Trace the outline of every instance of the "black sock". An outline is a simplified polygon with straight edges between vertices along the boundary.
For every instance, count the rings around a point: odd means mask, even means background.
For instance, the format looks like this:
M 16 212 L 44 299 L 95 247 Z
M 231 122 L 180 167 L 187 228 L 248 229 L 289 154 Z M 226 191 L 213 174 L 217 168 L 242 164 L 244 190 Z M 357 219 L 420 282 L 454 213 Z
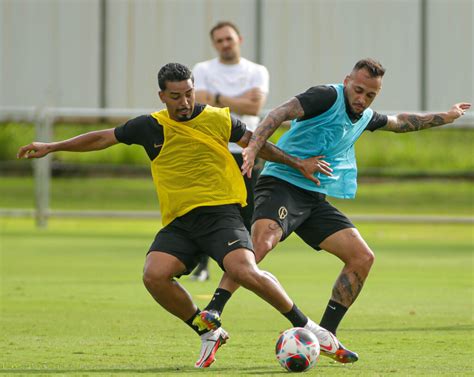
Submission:
M 206 307 L 205 310 L 212 310 L 216 311 L 221 315 L 223 311 L 225 305 L 230 298 L 232 294 L 232 293 L 226 290 L 221 288 L 217 288 L 213 296 L 213 297 L 209 303 Z
M 285 313 L 282 313 L 292 324 L 295 327 L 303 327 L 307 324 L 308 320 L 308 318 L 300 311 L 298 307 L 294 304 L 292 308 L 289 312 Z
M 348 309 L 342 305 L 330 299 L 320 323 L 320 326 L 330 331 L 335 335 L 338 326 Z
M 199 328 L 192 323 L 195 317 L 201 312 L 199 308 L 198 308 L 196 312 L 194 313 L 192 317 L 185 321 L 185 323 L 189 325 L 198 335 L 201 335 L 210 330 L 205 329 L 207 330 L 201 330 L 200 332 Z

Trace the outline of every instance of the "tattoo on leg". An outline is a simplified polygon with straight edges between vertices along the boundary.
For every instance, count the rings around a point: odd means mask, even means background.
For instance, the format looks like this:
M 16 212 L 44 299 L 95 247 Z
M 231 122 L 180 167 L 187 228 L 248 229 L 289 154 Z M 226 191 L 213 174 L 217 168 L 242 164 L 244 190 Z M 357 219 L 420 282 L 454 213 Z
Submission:
M 343 272 L 339 276 L 333 288 L 332 295 L 332 299 L 337 302 L 344 306 L 349 307 L 355 300 L 359 294 L 363 286 L 365 279 L 361 278 L 357 272 Z

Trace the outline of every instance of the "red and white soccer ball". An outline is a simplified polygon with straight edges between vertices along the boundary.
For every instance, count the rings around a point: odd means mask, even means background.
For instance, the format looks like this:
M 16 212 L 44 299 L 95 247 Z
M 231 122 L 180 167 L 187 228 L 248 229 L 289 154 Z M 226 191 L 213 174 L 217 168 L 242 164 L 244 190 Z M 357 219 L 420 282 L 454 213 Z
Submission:
M 320 345 L 315 335 L 309 330 L 299 327 L 295 327 L 284 331 L 279 337 L 276 344 L 276 357 L 282 367 L 288 371 L 293 372 L 304 372 L 314 367 L 317 363 L 320 352 Z

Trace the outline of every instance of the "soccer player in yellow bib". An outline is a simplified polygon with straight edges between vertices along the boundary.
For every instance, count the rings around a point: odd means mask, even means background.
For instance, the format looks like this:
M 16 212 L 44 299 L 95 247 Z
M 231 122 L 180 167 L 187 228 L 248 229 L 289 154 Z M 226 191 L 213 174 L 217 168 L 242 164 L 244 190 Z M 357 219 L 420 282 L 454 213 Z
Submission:
M 144 268 L 143 279 L 146 288 L 157 302 L 165 309 L 188 324 L 201 338 L 201 352 L 195 366 L 199 368 L 209 367 L 215 359 L 215 354 L 219 347 L 227 341 L 229 335 L 220 325 L 220 319 L 214 312 L 202 311 L 194 304 L 189 293 L 174 279 L 190 273 L 196 265 L 200 254 L 209 254 L 235 282 L 255 293 L 270 304 L 288 319 L 294 327 L 303 327 L 309 323 L 313 324 L 319 339 L 334 338 L 328 331 L 316 325 L 298 309 L 275 278 L 257 267 L 251 240 L 238 209 L 246 204 L 246 190 L 241 173 L 227 146 L 229 141 L 236 142 L 243 147 L 247 146 L 252 134 L 242 122 L 230 116 L 229 109 L 196 104 L 192 72 L 186 67 L 177 63 L 169 63 L 162 67 L 158 73 L 159 97 L 166 106 L 164 110 L 132 119 L 119 127 L 86 133 L 67 140 L 48 143 L 34 142 L 19 149 L 17 158 L 39 158 L 56 151 L 70 151 L 83 152 L 104 149 L 119 143 L 142 145 L 151 160 L 151 169 L 161 208 L 163 227 L 157 234 L 148 251 Z M 312 175 L 317 172 L 330 175 L 332 170 L 320 155 L 304 160 L 289 156 L 273 145 L 266 143 L 259 154 L 264 159 L 287 164 L 318 185 L 320 181 Z

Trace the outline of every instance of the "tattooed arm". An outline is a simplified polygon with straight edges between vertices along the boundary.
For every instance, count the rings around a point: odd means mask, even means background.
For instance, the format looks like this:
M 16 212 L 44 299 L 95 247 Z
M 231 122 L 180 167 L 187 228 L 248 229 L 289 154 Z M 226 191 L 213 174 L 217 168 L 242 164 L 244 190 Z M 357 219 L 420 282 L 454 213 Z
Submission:
M 416 114 L 403 113 L 392 116 L 388 116 L 388 120 L 385 126 L 380 128 L 380 130 L 393 131 L 391 132 L 401 133 L 421 130 L 439 126 L 450 123 L 461 116 L 470 108 L 471 104 L 467 103 L 459 103 L 452 106 L 448 112 L 442 113 Z
M 265 141 L 263 145 L 258 152 L 258 156 L 268 161 L 270 161 L 282 163 L 300 171 L 306 178 L 314 182 L 319 186 L 321 182 L 312 174 L 319 172 L 326 175 L 331 176 L 332 169 L 329 166 L 330 164 L 321 159 L 325 156 L 317 156 L 305 159 L 302 159 L 289 155 L 273 144 Z M 243 137 L 238 142 L 239 145 L 244 148 L 248 146 L 252 138 L 252 131 L 246 131 Z
M 251 137 L 247 147 L 243 150 L 242 154 L 244 162 L 242 166 L 242 173 L 250 177 L 256 156 L 257 156 L 261 148 L 265 145 L 266 141 L 284 121 L 295 119 L 304 116 L 304 111 L 299 101 L 295 96 L 281 105 L 270 111 L 260 123 Z

